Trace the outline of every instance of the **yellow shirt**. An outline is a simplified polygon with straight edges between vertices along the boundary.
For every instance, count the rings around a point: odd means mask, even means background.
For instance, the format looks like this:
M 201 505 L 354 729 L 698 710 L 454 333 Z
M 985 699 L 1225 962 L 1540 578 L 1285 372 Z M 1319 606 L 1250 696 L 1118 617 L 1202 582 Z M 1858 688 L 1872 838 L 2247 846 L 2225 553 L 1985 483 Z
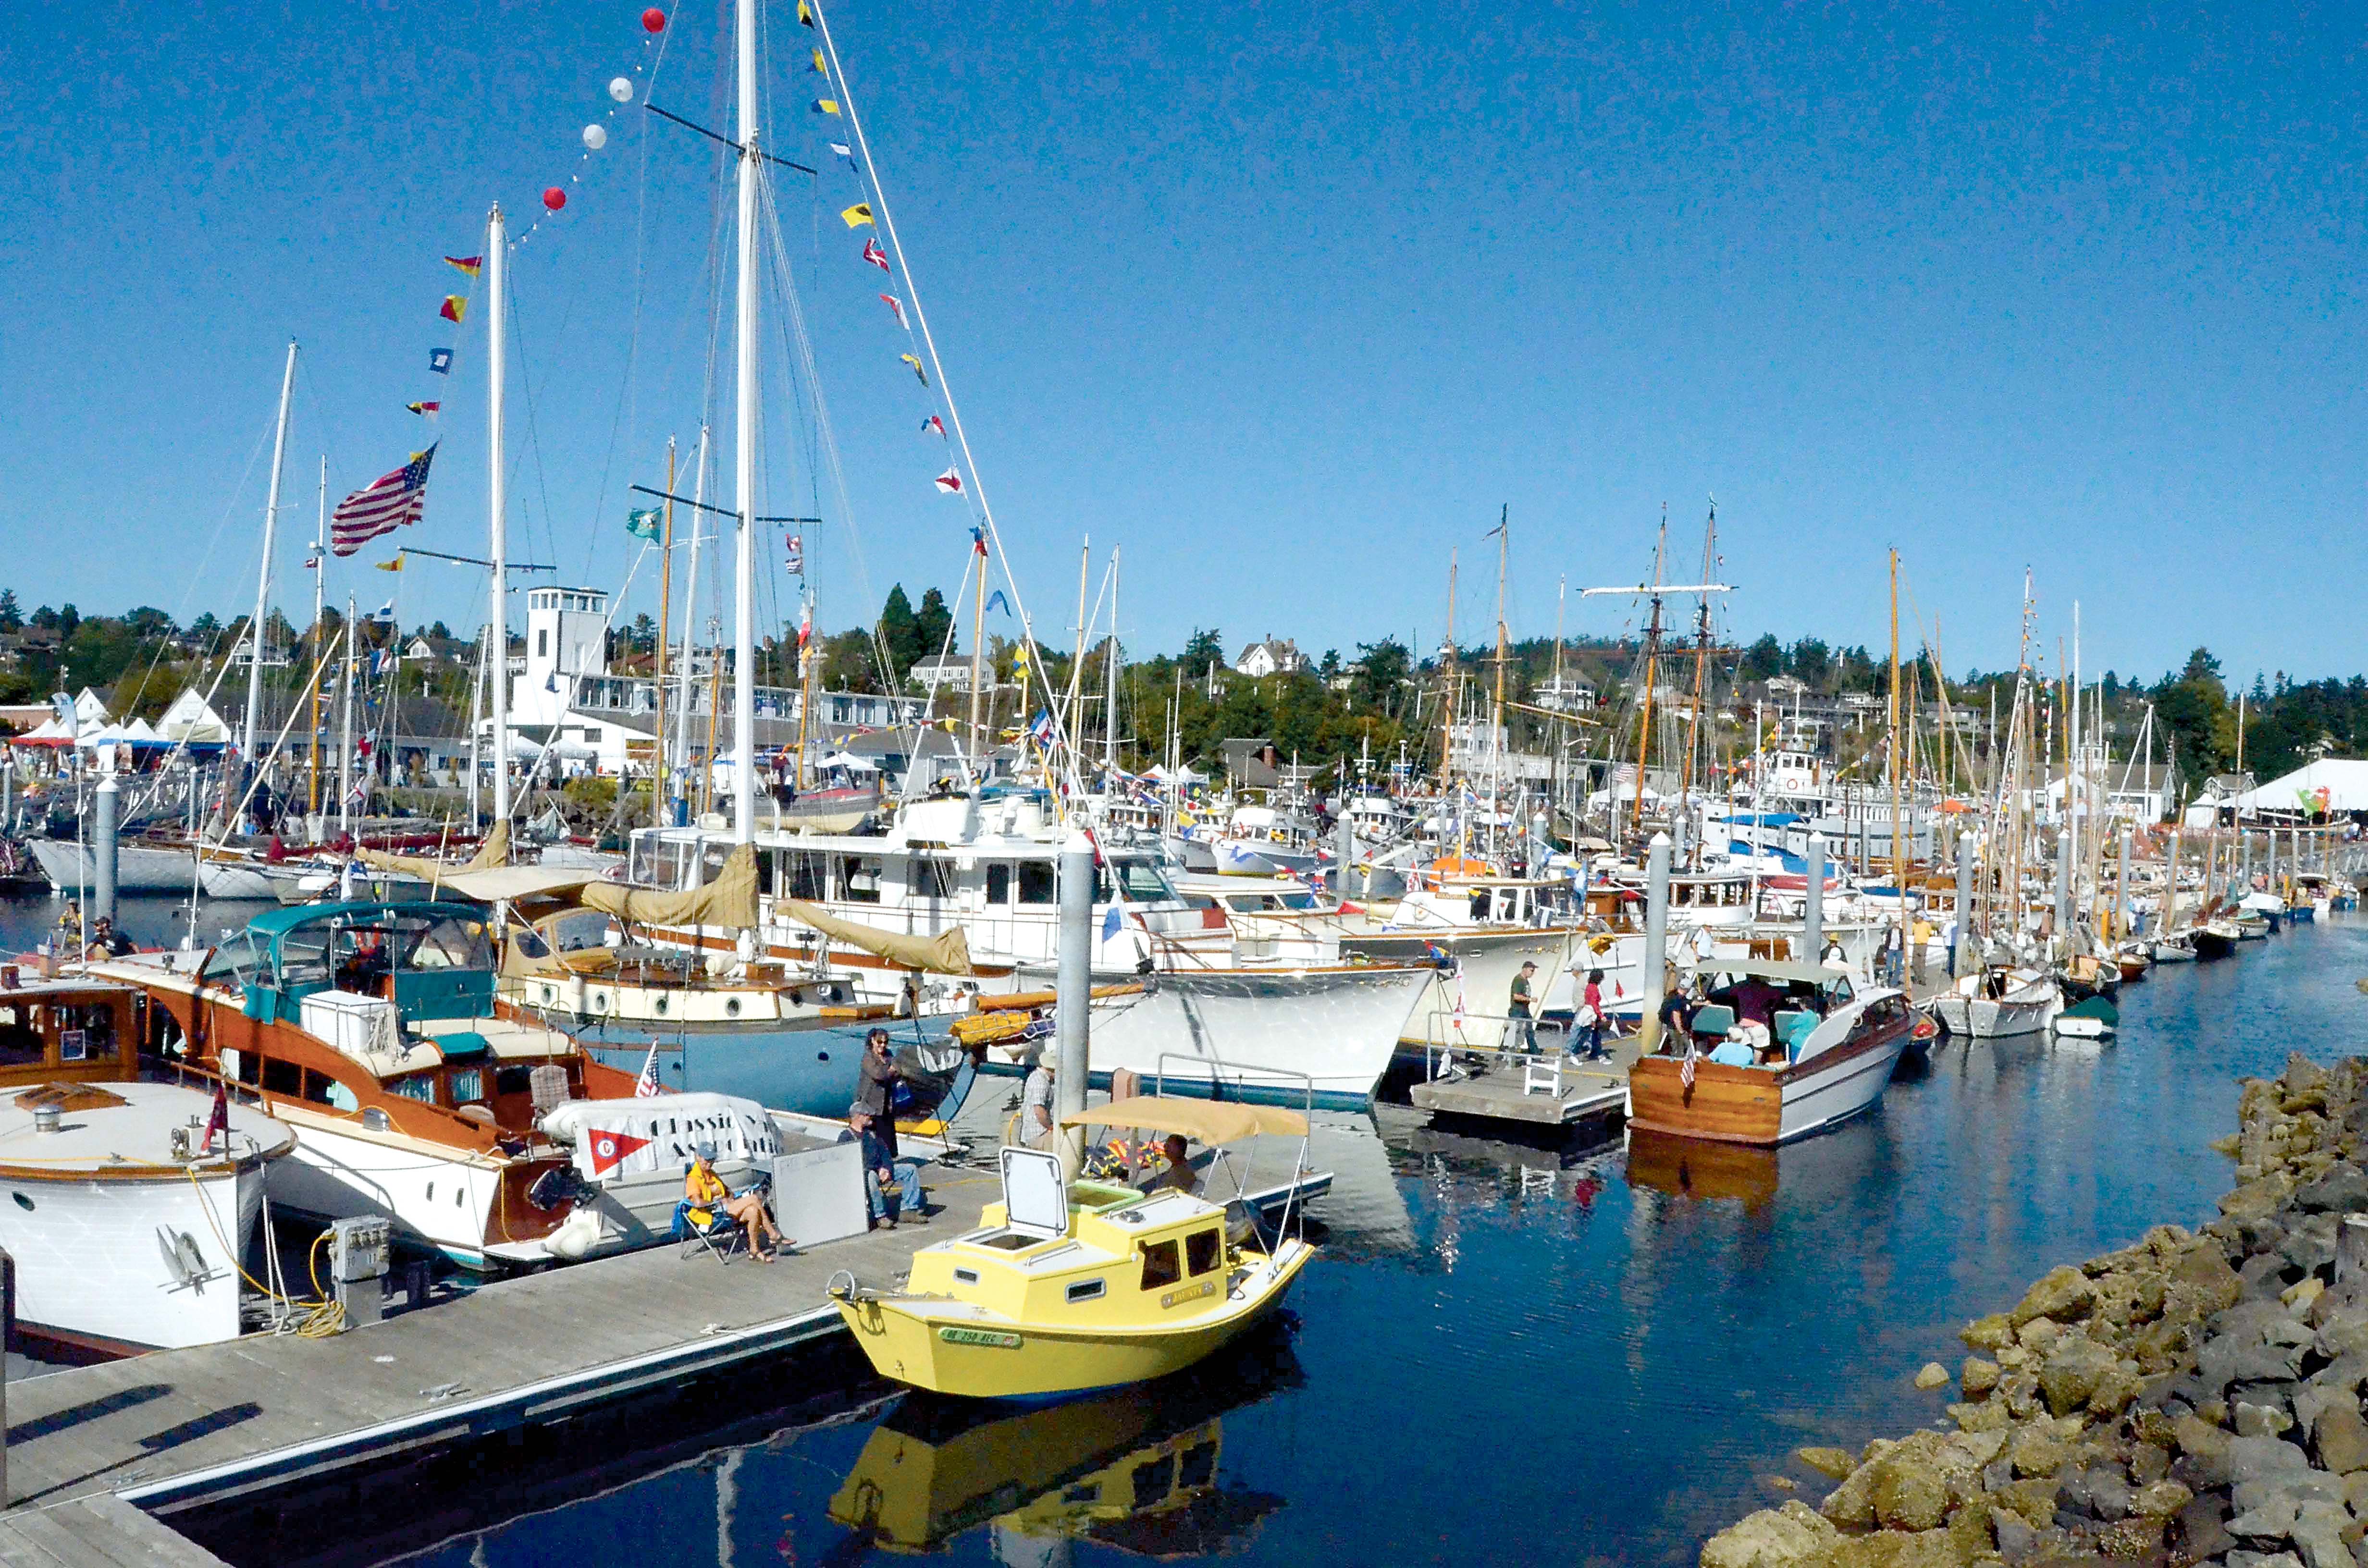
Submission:
M 707 1167 L 694 1164 L 686 1176 L 686 1199 L 694 1205 L 710 1206 L 720 1202 L 728 1196 L 728 1189 L 718 1176 Z

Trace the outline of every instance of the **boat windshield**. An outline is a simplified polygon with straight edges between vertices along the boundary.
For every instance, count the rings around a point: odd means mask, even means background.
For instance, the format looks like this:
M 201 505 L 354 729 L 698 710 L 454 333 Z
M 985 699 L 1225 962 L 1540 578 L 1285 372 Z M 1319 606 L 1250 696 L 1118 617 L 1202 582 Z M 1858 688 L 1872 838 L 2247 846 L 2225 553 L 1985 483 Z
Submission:
M 1181 902 L 1178 894 L 1154 863 L 1142 858 L 1113 858 L 1097 871 L 1097 903 L 1112 902 L 1114 877 L 1117 896 L 1127 902 L 1139 903 Z

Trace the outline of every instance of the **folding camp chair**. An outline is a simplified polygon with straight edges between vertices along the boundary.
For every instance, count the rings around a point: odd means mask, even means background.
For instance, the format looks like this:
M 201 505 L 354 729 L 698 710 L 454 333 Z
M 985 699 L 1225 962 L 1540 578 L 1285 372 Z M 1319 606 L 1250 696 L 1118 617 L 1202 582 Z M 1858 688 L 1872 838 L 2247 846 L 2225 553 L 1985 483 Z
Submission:
M 682 1242 L 680 1257 L 688 1258 L 701 1248 L 727 1267 L 734 1255 L 746 1251 L 747 1240 L 745 1225 L 719 1208 L 713 1210 L 695 1209 L 686 1202 L 677 1204 L 676 1233 Z

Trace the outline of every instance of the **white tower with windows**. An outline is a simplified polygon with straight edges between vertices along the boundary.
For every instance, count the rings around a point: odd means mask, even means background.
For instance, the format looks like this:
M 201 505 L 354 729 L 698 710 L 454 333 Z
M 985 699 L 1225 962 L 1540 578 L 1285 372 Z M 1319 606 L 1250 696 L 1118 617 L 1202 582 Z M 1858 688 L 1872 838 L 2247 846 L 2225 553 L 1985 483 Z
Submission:
M 512 723 L 548 724 L 556 723 L 571 704 L 574 676 L 607 675 L 606 647 L 609 596 L 601 589 L 536 586 L 529 591 L 524 668 L 513 687 L 510 717 Z

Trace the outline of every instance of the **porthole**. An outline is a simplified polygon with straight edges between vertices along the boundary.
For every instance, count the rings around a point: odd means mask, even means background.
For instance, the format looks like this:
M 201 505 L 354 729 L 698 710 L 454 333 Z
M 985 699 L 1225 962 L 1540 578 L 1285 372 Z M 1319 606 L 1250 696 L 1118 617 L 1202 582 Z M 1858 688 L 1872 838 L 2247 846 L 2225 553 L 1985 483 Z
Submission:
M 737 998 L 733 998 L 726 1001 L 725 1007 L 726 1017 L 738 1017 L 742 1008 L 741 1001 Z
M 828 1062 L 830 1060 L 830 1056 L 827 1051 L 822 1051 L 817 1052 L 817 1061 L 823 1062 Z
M 32 1211 L 36 1206 L 34 1200 L 24 1193 L 20 1191 L 12 1193 L 13 1199 L 17 1205 L 26 1211 Z
M 670 1002 L 668 997 L 662 995 L 655 999 L 654 1006 L 655 1012 L 659 1016 L 663 1017 L 668 1012 Z
M 1066 1300 L 1072 1304 L 1102 1297 L 1105 1293 L 1105 1280 L 1099 1278 L 1070 1284 L 1066 1290 Z
M 595 993 L 592 999 L 592 1006 L 595 1011 L 606 1012 L 608 1003 L 605 993 Z

